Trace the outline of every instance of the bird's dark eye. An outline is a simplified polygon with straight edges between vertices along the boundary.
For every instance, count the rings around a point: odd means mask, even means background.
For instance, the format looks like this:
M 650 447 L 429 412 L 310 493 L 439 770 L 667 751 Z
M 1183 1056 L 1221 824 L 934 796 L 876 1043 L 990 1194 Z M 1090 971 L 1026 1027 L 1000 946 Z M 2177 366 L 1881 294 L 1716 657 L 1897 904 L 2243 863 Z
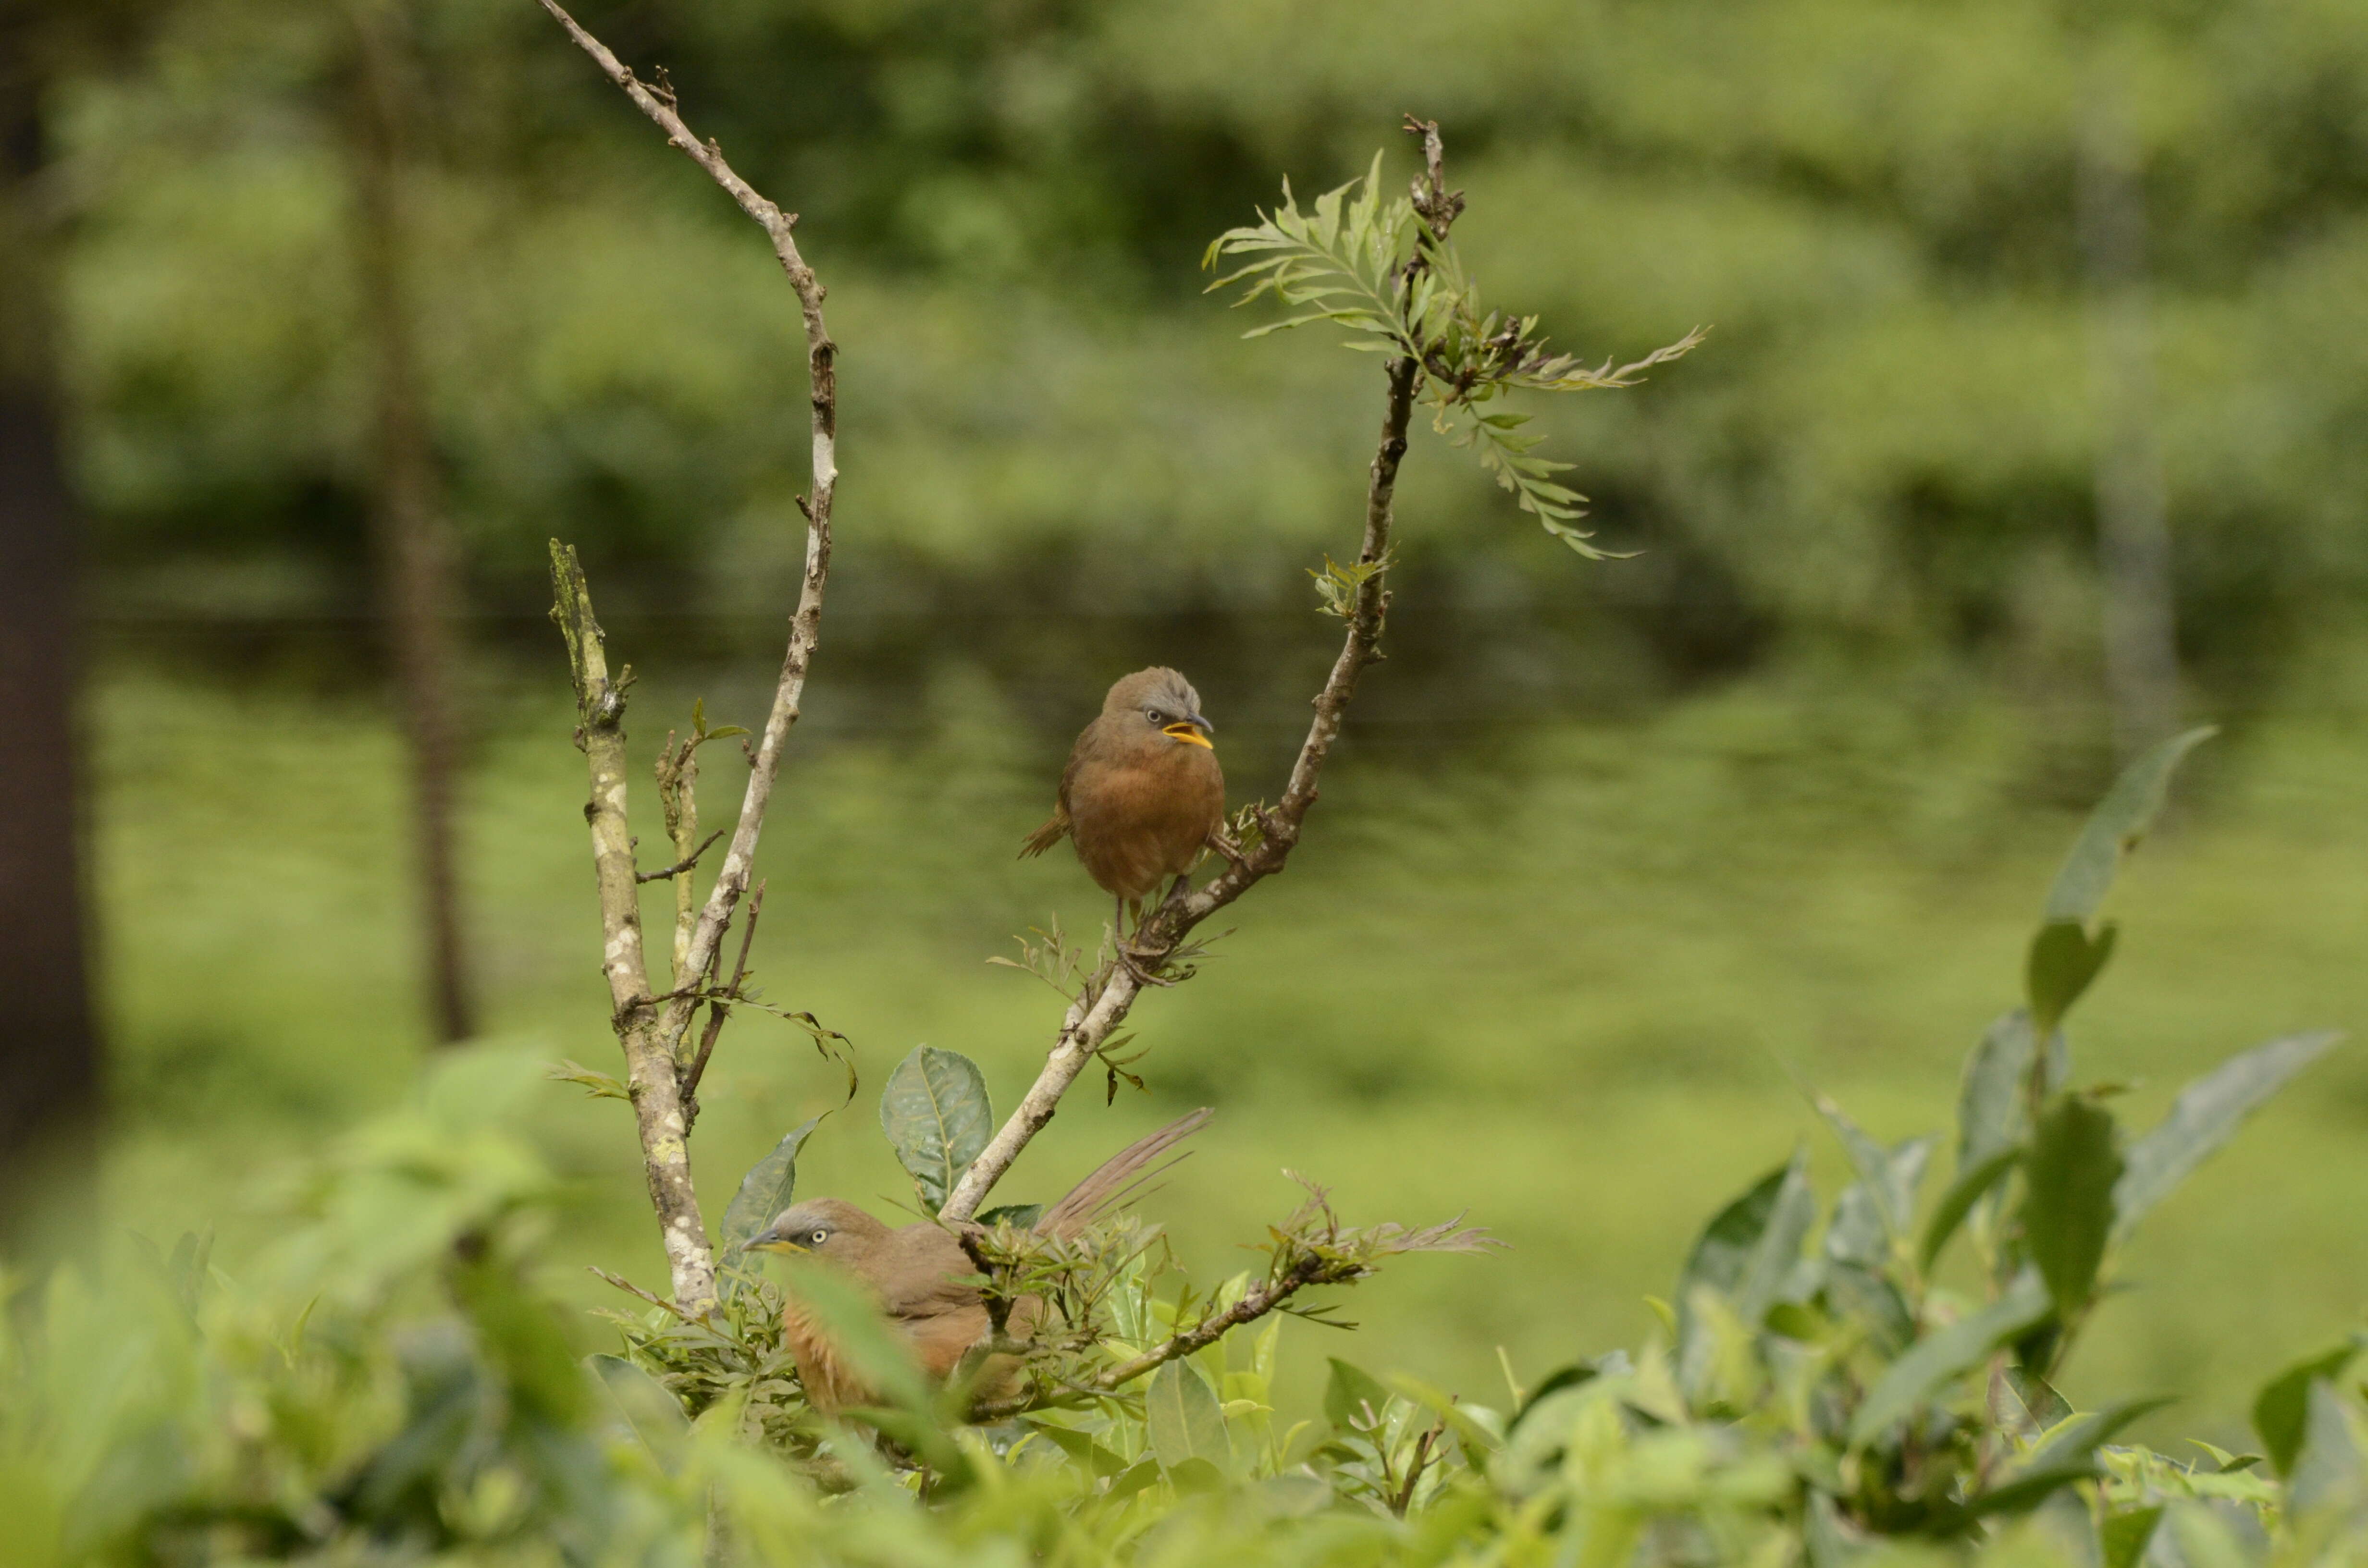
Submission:
M 819 1246 L 826 1242 L 829 1233 L 825 1230 L 819 1229 L 812 1233 L 811 1238 L 813 1244 Z
M 1144 710 L 1146 719 L 1153 724 L 1157 725 L 1164 722 L 1164 715 L 1157 708 L 1149 708 Z

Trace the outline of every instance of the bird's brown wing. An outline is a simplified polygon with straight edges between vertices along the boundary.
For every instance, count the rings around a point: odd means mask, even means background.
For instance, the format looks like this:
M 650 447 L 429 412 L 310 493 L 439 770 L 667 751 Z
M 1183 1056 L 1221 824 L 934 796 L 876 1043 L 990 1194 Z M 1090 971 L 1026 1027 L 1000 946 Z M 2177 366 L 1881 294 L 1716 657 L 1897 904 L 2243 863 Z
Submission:
M 1202 1107 L 1126 1147 L 1098 1168 L 1043 1214 L 1033 1228 L 1047 1234 L 1074 1236 L 1114 1202 L 1163 1155 L 1206 1123 L 1213 1112 Z
M 935 1380 L 947 1378 L 969 1348 L 988 1334 L 992 1323 L 977 1287 L 961 1281 L 976 1274 L 976 1266 L 953 1234 L 926 1222 L 895 1232 L 881 1259 L 876 1282 L 887 1317 L 905 1335 L 925 1371 Z

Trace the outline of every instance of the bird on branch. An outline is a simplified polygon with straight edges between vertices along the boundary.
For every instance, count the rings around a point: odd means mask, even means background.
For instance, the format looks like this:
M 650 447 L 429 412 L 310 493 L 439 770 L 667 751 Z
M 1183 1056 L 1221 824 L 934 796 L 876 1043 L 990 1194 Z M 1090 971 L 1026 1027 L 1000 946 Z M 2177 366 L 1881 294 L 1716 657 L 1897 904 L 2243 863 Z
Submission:
M 1127 943 L 1125 921 L 1132 907 L 1140 930 L 1141 905 L 1169 878 L 1187 875 L 1221 829 L 1224 814 L 1224 781 L 1197 693 L 1178 672 L 1154 666 L 1121 677 L 1109 688 L 1100 714 L 1079 734 L 1061 778 L 1053 815 L 1023 843 L 1022 857 L 1042 854 L 1065 835 L 1073 838 L 1078 858 L 1097 883 L 1118 901 L 1114 936 L 1121 960 L 1143 980 Z
M 931 1382 L 943 1384 L 973 1349 L 990 1341 L 994 1323 L 984 1293 L 974 1282 L 980 1269 L 962 1240 L 962 1229 L 979 1230 L 973 1221 L 959 1227 L 929 1220 L 893 1230 L 860 1207 L 842 1199 L 823 1197 L 786 1209 L 749 1243 L 749 1250 L 809 1256 L 857 1280 L 905 1342 Z M 1156 1161 L 1208 1121 L 1212 1112 L 1203 1107 L 1140 1140 L 1112 1156 L 1037 1219 L 1030 1229 L 1045 1236 L 1070 1239 L 1129 1196 Z M 792 1293 L 783 1312 L 783 1331 L 809 1403 L 823 1415 L 882 1403 L 880 1392 L 864 1381 L 818 1320 Z M 972 1386 L 976 1398 L 1000 1398 L 1017 1389 L 1020 1367 L 1016 1356 L 988 1355 Z M 1043 1312 L 1042 1300 L 1029 1296 L 1012 1303 L 1004 1326 L 1011 1339 L 1029 1339 Z

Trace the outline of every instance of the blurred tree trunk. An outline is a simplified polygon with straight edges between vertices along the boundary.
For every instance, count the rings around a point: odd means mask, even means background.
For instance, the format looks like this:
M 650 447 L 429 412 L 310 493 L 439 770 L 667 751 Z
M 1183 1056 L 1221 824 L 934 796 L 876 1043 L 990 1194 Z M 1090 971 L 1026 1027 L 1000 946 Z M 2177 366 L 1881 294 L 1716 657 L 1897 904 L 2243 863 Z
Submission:
M 414 233 L 409 187 L 419 87 L 401 0 L 354 0 L 359 75 L 353 151 L 359 293 L 373 356 L 373 536 L 392 673 L 411 759 L 412 825 L 430 1019 L 440 1041 L 454 1042 L 473 1033 L 473 1014 L 461 939 L 454 808 L 455 741 L 452 706 L 455 590 L 450 540 L 440 512 L 427 418 L 423 403 L 411 283 Z
M 0 1242 L 24 1242 L 33 1214 L 23 1199 L 39 1170 L 45 1201 L 85 1189 L 100 1102 L 101 1055 L 88 990 L 74 723 L 78 598 L 74 509 L 65 483 L 51 304 L 52 224 L 44 218 L 43 74 L 33 20 L 14 10 L 0 13 L 0 996 L 6 997 L 0 1051 Z
M 2116 751 L 2124 761 L 2178 728 L 2180 703 L 2170 540 L 2155 390 L 2155 348 L 2146 278 L 2146 212 L 2138 161 L 2113 91 L 2094 90 L 2078 129 L 2077 157 L 2077 221 L 2089 301 L 2092 381 L 2097 429 L 2093 478 L 2103 600 L 2104 655 Z

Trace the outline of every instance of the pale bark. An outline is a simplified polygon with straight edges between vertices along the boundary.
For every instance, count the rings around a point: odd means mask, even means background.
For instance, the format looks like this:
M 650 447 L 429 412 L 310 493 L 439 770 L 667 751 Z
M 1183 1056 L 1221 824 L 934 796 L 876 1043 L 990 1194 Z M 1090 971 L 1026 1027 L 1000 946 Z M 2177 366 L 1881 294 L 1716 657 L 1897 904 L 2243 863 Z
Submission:
M 659 1028 L 660 1014 L 648 983 L 633 844 L 628 820 L 627 751 L 623 720 L 630 666 L 614 681 L 609 674 L 603 638 L 575 551 L 555 541 L 551 545 L 555 619 L 566 639 L 577 699 L 580 743 L 587 759 L 590 790 L 585 812 L 593 844 L 604 944 L 602 969 L 610 991 L 613 1024 L 627 1061 L 629 1096 L 634 1108 L 651 1203 L 658 1216 L 676 1301 L 688 1312 L 701 1313 L 716 1300 L 714 1267 L 693 1185 L 677 1067 Z

